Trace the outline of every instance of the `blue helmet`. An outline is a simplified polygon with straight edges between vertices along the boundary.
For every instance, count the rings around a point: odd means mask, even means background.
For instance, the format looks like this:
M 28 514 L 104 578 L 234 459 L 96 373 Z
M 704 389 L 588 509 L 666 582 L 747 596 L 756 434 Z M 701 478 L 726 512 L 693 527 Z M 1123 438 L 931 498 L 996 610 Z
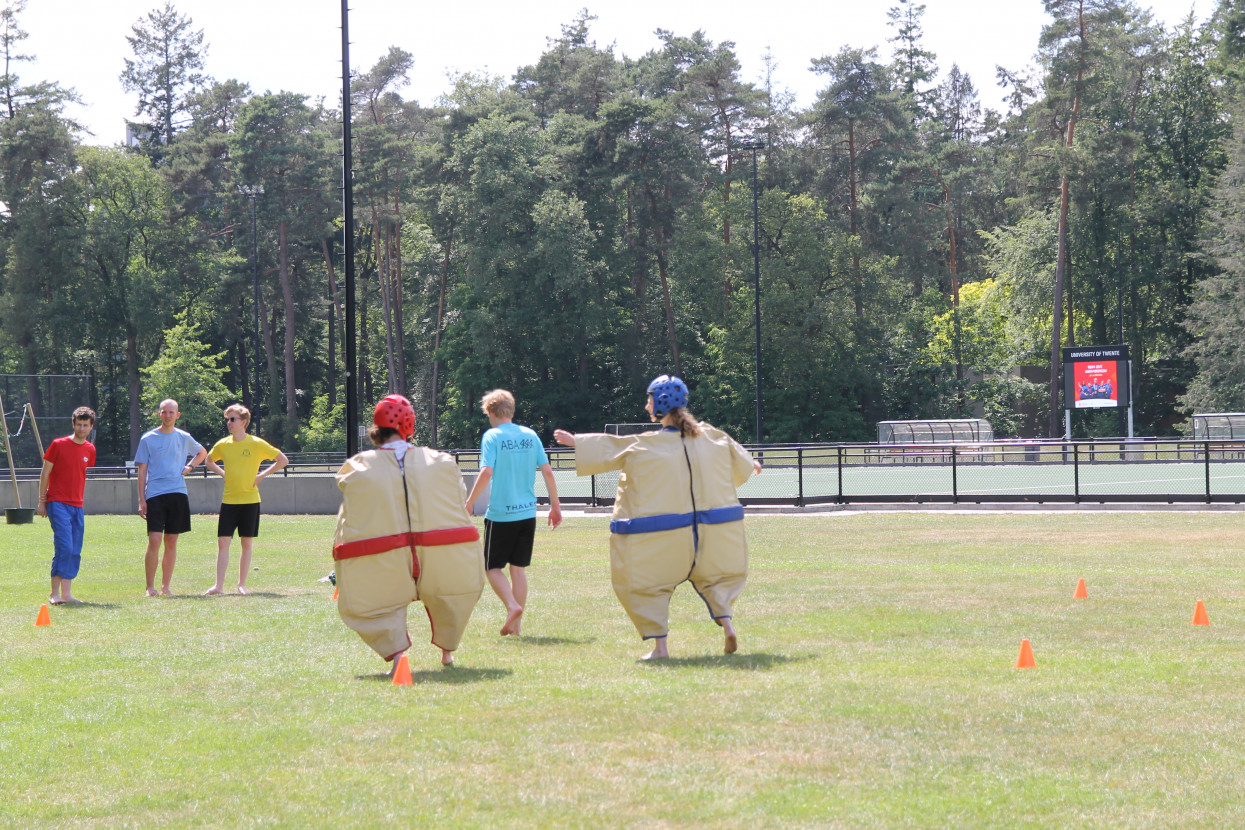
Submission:
M 662 375 L 653 380 L 649 385 L 647 391 L 653 398 L 653 414 L 657 417 L 663 417 L 673 409 L 686 407 L 688 403 L 689 393 L 687 385 L 678 376 Z

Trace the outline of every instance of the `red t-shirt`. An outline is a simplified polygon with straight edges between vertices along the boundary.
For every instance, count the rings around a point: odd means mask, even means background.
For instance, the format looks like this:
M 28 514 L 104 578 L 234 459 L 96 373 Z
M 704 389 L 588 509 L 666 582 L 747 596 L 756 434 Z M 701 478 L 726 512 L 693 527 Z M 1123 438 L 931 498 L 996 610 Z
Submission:
M 77 507 L 82 507 L 87 468 L 94 465 L 96 458 L 96 448 L 88 441 L 81 444 L 74 443 L 72 435 L 54 439 L 42 459 L 54 464 L 49 476 L 47 502 L 55 501 Z

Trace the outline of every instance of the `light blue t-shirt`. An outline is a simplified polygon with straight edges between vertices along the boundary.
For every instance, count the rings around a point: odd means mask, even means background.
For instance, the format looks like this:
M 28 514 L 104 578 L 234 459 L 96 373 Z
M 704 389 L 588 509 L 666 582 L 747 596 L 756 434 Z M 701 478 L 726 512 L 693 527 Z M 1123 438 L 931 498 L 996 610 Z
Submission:
M 488 520 L 505 522 L 536 518 L 535 474 L 549 460 L 536 432 L 529 428 L 512 423 L 506 423 L 485 432 L 481 445 L 481 467 L 492 467 L 491 491 L 489 503 L 485 516 Z
M 187 487 L 181 471 L 190 460 L 204 448 L 188 433 L 176 427 L 172 433 L 163 433 L 157 428 L 143 434 L 134 461 L 147 464 L 147 477 L 144 497 L 148 499 L 171 493 L 187 493 Z

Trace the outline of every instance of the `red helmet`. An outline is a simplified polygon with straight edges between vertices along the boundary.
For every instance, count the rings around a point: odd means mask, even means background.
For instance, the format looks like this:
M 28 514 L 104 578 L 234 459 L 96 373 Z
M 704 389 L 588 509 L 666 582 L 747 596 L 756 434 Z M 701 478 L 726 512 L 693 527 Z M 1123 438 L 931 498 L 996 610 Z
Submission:
M 415 422 L 415 413 L 412 405 L 406 397 L 395 394 L 387 396 L 377 403 L 374 411 L 373 422 L 376 426 L 389 428 L 398 432 L 400 437 L 407 441 L 413 433 Z

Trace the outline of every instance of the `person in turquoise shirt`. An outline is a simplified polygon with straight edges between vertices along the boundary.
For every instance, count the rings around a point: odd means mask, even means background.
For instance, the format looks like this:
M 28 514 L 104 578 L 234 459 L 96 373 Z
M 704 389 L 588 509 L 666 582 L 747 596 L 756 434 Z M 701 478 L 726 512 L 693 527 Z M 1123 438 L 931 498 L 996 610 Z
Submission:
M 502 635 L 519 635 L 528 593 L 526 570 L 530 565 L 534 543 L 537 508 L 534 482 L 537 470 L 543 475 L 550 498 L 549 527 L 556 528 L 561 522 L 561 510 L 552 468 L 538 436 L 530 428 L 513 423 L 516 399 L 509 391 L 499 389 L 485 393 L 480 406 L 492 425 L 481 441 L 480 472 L 466 501 L 468 512 L 487 486 L 492 485 L 488 508 L 485 515 L 485 538 L 486 576 L 492 588 L 507 609 L 507 618 L 500 631 Z

